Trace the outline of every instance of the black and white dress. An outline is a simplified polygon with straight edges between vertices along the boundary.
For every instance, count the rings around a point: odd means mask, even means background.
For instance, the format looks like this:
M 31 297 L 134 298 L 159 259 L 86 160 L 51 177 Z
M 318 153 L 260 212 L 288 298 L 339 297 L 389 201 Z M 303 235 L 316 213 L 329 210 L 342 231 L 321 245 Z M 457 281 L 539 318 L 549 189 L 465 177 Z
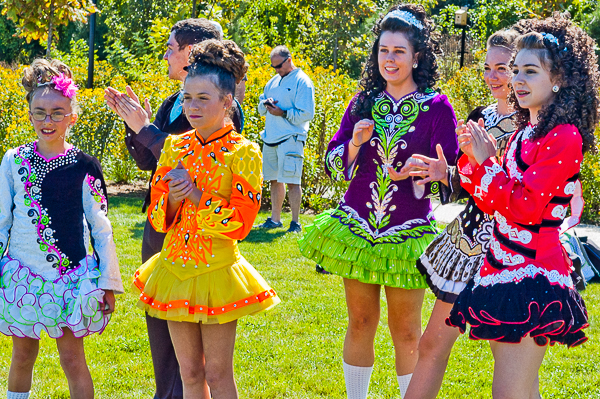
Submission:
M 74 147 L 51 159 L 46 159 L 36 151 L 36 143 L 32 142 L 6 152 L 0 166 L 0 330 L 4 335 L 40 339 L 42 330 L 54 339 L 63 336 L 63 328 L 69 328 L 77 338 L 104 331 L 110 318 L 102 313 L 104 290 L 123 291 L 111 226 L 107 216 L 106 189 L 99 161 Z
M 440 191 L 440 198 L 443 204 L 456 201 L 460 199 L 468 199 L 466 207 L 431 243 L 417 262 L 417 268 L 426 276 L 426 280 L 429 286 L 438 299 L 452 304 L 483 263 L 485 254 L 489 247 L 489 241 L 493 231 L 493 218 L 480 210 L 473 199 L 460 185 L 460 177 L 456 167 L 449 167 L 449 188 L 443 185 Z M 497 141 L 498 153 L 499 158 L 504 151 L 508 140 L 516 130 L 512 118 L 513 114 L 507 115 L 500 115 L 497 111 L 497 103 L 486 107 L 478 107 L 469 114 L 468 120 L 478 121 L 482 117 L 487 132 L 493 134 Z

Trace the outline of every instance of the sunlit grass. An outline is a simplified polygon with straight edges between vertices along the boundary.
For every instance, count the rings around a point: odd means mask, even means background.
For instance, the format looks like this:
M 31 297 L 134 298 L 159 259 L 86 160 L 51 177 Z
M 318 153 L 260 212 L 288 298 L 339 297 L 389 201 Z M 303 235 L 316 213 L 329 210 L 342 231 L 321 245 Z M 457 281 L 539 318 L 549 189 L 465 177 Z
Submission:
M 236 376 L 241 398 L 345 398 L 341 359 L 347 316 L 341 278 L 317 274 L 314 270 L 314 263 L 303 258 L 298 251 L 297 235 L 284 233 L 290 221 L 288 215 L 283 228 L 269 231 L 253 231 L 241 245 L 241 252 L 259 271 L 279 294 L 283 302 L 269 313 L 244 318 L 239 322 L 235 356 Z M 135 305 L 138 297 L 129 285 L 130 277 L 139 264 L 144 215 L 140 212 L 141 198 L 133 196 L 119 196 L 110 198 L 110 217 L 113 223 L 122 273 L 127 293 L 118 297 L 117 310 L 104 334 L 86 339 L 86 351 L 98 398 L 152 398 L 154 384 L 152 367 L 143 314 Z M 600 349 L 598 327 L 600 300 L 600 285 L 590 285 L 584 294 L 590 315 L 589 341 L 581 347 L 569 350 L 557 346 L 549 350 L 541 370 L 541 389 L 544 398 L 600 398 Z M 469 340 L 463 335 L 456 344 L 439 398 L 491 398 L 492 357 L 487 343 Z M 382 297 L 382 317 L 376 340 L 376 362 L 370 389 L 370 398 L 399 398 L 393 359 L 393 349 L 387 326 L 386 304 Z M 69 398 L 67 382 L 60 368 L 55 343 L 44 335 L 35 371 L 33 398 Z M 10 361 L 11 339 L 0 336 L 0 390 L 5 389 Z M 427 291 L 423 313 L 423 328 L 433 307 L 433 296 Z M 301 221 L 305 226 L 314 216 L 302 216 Z M 268 215 L 260 213 L 258 220 L 262 221 Z

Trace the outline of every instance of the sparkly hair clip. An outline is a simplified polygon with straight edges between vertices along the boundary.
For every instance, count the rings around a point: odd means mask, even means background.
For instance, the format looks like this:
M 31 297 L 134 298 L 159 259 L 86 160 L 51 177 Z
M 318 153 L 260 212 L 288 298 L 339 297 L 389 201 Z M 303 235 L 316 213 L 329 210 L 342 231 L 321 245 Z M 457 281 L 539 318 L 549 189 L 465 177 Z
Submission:
M 399 19 L 408 24 L 414 26 L 420 30 L 423 30 L 424 28 L 423 24 L 411 13 L 407 11 L 403 10 L 394 10 L 390 12 L 382 19 L 382 23 L 386 21 L 389 18 L 394 18 Z
M 556 44 L 558 47 L 559 45 L 559 40 L 553 35 L 549 33 L 541 32 L 542 37 L 550 42 Z
M 76 94 L 79 86 L 75 85 L 72 79 L 66 76 L 62 73 L 58 73 L 60 74 L 52 77 L 52 84 L 54 84 L 54 88 L 62 93 L 66 98 L 72 99 Z

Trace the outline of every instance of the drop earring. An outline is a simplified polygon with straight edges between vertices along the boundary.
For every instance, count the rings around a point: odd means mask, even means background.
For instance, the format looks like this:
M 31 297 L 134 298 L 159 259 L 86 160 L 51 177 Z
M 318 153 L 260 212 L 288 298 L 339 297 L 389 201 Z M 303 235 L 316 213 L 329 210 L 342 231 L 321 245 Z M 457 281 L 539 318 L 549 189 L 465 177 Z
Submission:
M 552 88 L 552 90 L 554 93 L 558 93 L 560 89 L 557 85 L 554 85 Z
M 418 67 L 418 63 L 416 62 L 414 62 L 412 66 L 414 70 L 415 69 Z

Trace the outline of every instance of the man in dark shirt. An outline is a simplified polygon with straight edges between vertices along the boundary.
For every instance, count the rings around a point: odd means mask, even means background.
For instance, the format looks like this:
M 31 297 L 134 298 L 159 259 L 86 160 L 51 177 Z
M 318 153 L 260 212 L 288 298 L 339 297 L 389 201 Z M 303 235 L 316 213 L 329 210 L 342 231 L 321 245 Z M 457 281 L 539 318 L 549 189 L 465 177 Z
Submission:
M 105 90 L 106 104 L 124 120 L 126 129 L 126 146 L 140 169 L 155 171 L 165 139 L 171 134 L 181 134 L 193 129 L 182 111 L 182 92 L 178 91 L 167 98 L 158 109 L 153 123 L 150 123 L 151 111 L 147 98 L 142 106 L 136 94 L 128 86 L 126 95 L 110 87 Z M 156 388 L 155 399 L 175 399 L 184 398 L 179 368 L 171 340 L 166 320 L 154 318 L 146 314 L 146 321 L 155 374 Z M 163 59 L 168 62 L 170 79 L 178 80 L 184 82 L 187 73 L 184 69 L 188 64 L 189 53 L 192 45 L 208 39 L 220 39 L 220 33 L 215 24 L 205 19 L 187 19 L 178 22 L 173 26 L 167 44 L 167 49 Z M 156 232 L 146 219 L 142 245 L 142 263 L 161 251 L 165 234 Z M 233 109 L 232 120 L 237 131 L 241 132 L 243 116 L 239 103 Z M 143 207 L 144 212 L 149 204 L 150 191 L 148 190 Z

